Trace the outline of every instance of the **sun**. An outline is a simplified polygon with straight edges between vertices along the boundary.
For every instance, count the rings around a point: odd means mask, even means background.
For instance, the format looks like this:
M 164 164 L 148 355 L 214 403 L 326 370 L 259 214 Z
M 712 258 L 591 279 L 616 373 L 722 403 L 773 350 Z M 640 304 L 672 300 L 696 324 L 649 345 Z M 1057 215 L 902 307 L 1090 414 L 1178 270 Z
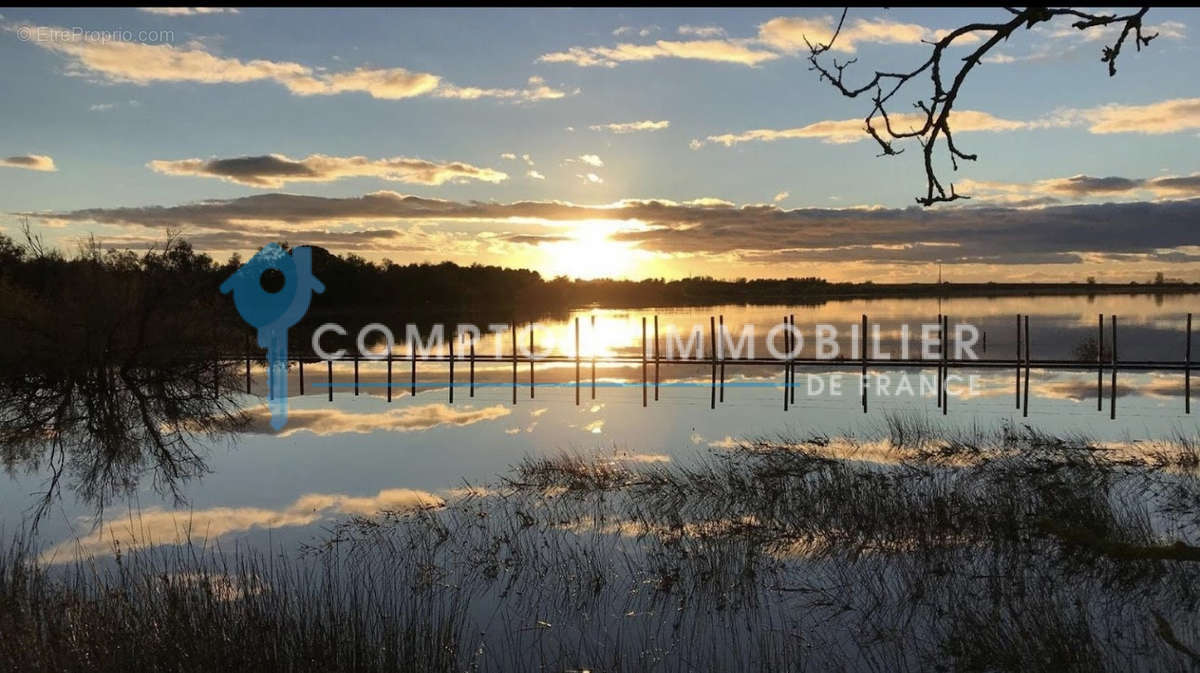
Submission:
M 637 252 L 631 243 L 611 240 L 610 235 L 616 232 L 627 229 L 626 223 L 601 220 L 589 220 L 577 223 L 567 235 L 569 239 L 542 245 L 542 251 L 546 261 L 545 268 L 551 276 L 565 275 L 572 278 L 589 279 L 625 276 L 636 264 Z

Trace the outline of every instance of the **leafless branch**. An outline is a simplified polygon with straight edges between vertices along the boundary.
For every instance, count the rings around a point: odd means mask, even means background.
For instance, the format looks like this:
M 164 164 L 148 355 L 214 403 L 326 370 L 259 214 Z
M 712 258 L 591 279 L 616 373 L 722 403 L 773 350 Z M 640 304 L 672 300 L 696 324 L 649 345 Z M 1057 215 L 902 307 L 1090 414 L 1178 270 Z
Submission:
M 935 151 L 943 145 L 955 172 L 960 161 L 975 161 L 978 155 L 961 151 L 955 143 L 950 124 L 952 111 L 965 79 L 990 51 L 1019 30 L 1026 30 L 1057 17 L 1074 17 L 1073 28 L 1082 31 L 1114 25 L 1123 26 L 1113 45 L 1103 47 L 1101 61 L 1108 64 L 1109 75 L 1113 77 L 1122 47 L 1132 32 L 1137 51 L 1149 44 L 1158 34 L 1144 35 L 1142 21 L 1148 6 L 1129 14 L 1096 14 L 1072 8 L 1005 8 L 1012 18 L 998 23 L 972 23 L 956 28 L 930 44 L 932 49 L 928 58 L 910 71 L 876 71 L 861 84 L 847 84 L 846 71 L 857 59 L 840 62 L 834 57 L 827 64 L 823 56 L 833 48 L 845 24 L 848 10 L 844 10 L 828 42 L 808 42 L 810 69 L 817 72 L 819 81 L 826 82 L 844 96 L 851 98 L 869 95 L 873 105 L 864 120 L 865 131 L 881 148 L 880 156 L 894 156 L 904 151 L 893 146 L 894 141 L 916 138 L 922 147 L 927 191 L 915 199 L 923 207 L 970 197 L 956 192 L 952 182 L 946 187 L 938 177 L 934 164 Z M 912 105 L 919 111 L 914 124 L 911 117 L 903 123 L 894 115 L 889 115 L 888 107 L 903 87 L 925 72 L 929 77 L 931 91 Z M 980 44 L 960 60 L 962 64 L 942 62 L 948 49 L 954 42 L 968 36 L 979 39 Z

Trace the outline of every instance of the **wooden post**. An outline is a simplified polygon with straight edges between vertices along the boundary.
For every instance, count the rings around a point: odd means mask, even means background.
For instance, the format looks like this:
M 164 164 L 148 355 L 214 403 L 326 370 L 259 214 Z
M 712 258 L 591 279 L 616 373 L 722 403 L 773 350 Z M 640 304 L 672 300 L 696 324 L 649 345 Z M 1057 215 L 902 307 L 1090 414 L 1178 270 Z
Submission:
M 943 415 L 948 415 L 948 373 L 949 351 L 949 322 L 948 315 L 943 315 L 942 332 L 942 375 L 943 379 L 942 390 L 942 409 Z
M 450 405 L 454 403 L 454 390 L 455 386 L 454 371 L 455 358 L 454 347 L 454 342 L 459 335 L 457 333 L 452 335 L 448 342 L 449 352 L 449 364 L 448 379 L 449 385 L 448 396 Z
M 1111 349 L 1112 353 L 1110 390 L 1110 419 L 1115 421 L 1116 415 L 1117 381 L 1118 356 L 1117 351 L 1117 317 L 1114 313 L 1110 318 L 1112 338 L 1111 337 L 1112 345 Z
M 590 331 L 593 340 L 592 347 L 592 353 L 590 365 L 591 367 L 591 399 L 596 399 L 596 346 L 597 342 L 595 328 L 595 314 L 590 315 Z M 576 327 L 577 341 L 576 350 L 578 354 L 578 323 Z M 579 374 L 577 370 L 577 379 Z
M 357 396 L 359 395 L 359 358 L 358 354 L 353 355 L 354 379 L 354 395 Z
M 724 404 L 725 374 L 725 355 L 724 351 L 725 341 L 725 328 L 722 314 L 718 316 L 718 331 L 719 357 L 720 361 L 719 370 L 719 402 Z
M 1190 374 L 1191 352 L 1192 320 L 1192 314 L 1188 312 L 1187 316 L 1185 356 L 1185 413 L 1190 415 Z
M 789 400 L 793 407 L 795 403 L 796 379 L 796 365 L 794 359 L 790 354 L 796 343 L 794 314 L 789 314 L 788 318 L 789 328 L 787 331 L 790 344 L 788 350 L 790 363 L 789 368 L 789 378 L 790 382 L 789 391 Z
M 791 334 L 788 316 L 784 315 L 783 324 L 785 325 L 784 336 L 784 376 L 783 399 L 783 408 L 786 412 L 789 407 L 789 394 L 791 386 L 790 360 L 791 344 Z
M 475 340 L 474 335 L 472 332 L 469 337 L 469 397 L 473 398 L 475 391 Z
M 581 372 L 580 335 L 579 319 L 577 315 L 574 322 L 575 332 L 575 402 L 577 406 L 580 404 Z M 594 356 L 593 358 L 593 396 L 594 394 Z
M 1104 314 L 1100 313 L 1098 317 L 1097 361 L 1098 367 L 1097 392 L 1097 410 L 1102 412 L 1103 392 L 1103 355 L 1104 333 Z
M 658 326 L 658 316 L 654 315 L 654 347 L 653 351 L 655 367 L 654 372 L 654 399 L 657 403 L 659 399 L 660 367 L 659 333 Z
M 642 372 L 642 381 L 643 407 L 647 407 L 648 399 L 647 372 L 647 321 L 645 316 L 642 316 L 642 336 L 641 340 L 642 352 L 641 368 Z
M 1024 396 L 1023 405 L 1023 417 L 1027 417 L 1029 410 L 1029 394 L 1031 370 L 1031 344 L 1029 330 L 1029 316 L 1025 314 L 1024 319 L 1025 364 Z
M 535 347 L 534 338 L 534 322 L 529 322 L 529 342 L 530 364 L 529 374 L 530 378 L 530 398 L 535 400 L 535 390 L 534 351 Z
M 511 342 L 512 352 L 511 356 L 512 362 L 512 403 L 514 406 L 517 402 L 517 380 L 518 374 L 517 343 L 517 339 L 515 327 L 515 320 L 510 322 Z
M 333 382 L 332 359 L 326 361 L 327 363 L 327 373 L 328 395 L 328 401 L 333 402 Z
M 386 356 L 387 364 L 387 382 L 386 398 L 388 402 L 392 401 L 392 387 L 393 382 L 392 371 L 392 364 L 393 354 L 389 344 L 389 349 Z
M 716 335 L 715 318 L 710 315 L 710 338 L 711 342 L 710 349 L 711 377 L 711 394 L 710 409 L 715 409 L 716 399 L 716 376 L 717 372 L 716 355 Z
M 415 344 L 413 339 L 409 339 L 408 344 L 410 355 L 410 396 L 416 397 L 417 391 L 416 381 L 417 371 L 416 351 Z
M 868 409 L 867 386 L 868 388 L 867 375 L 867 342 L 868 318 L 866 314 L 862 314 L 861 320 L 862 330 L 860 345 L 861 369 L 861 398 L 862 396 L 861 404 L 864 413 L 867 413 Z
M 1017 314 L 1016 349 L 1016 371 L 1015 369 L 1016 405 L 1017 410 L 1021 408 L 1021 359 L 1022 355 L 1021 322 L 1021 314 Z
M 298 360 L 299 380 L 299 391 L 300 395 L 305 395 L 304 378 L 304 360 L 302 356 L 300 356 L 296 359 Z

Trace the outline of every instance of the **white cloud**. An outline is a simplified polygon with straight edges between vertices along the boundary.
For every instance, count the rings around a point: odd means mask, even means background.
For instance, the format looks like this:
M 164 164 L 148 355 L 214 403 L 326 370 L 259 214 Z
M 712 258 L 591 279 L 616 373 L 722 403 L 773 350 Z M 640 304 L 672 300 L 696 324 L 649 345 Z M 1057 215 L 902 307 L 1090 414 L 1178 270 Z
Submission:
M 708 136 L 706 141 L 728 147 L 745 142 L 769 142 L 788 139 L 809 138 L 837 144 L 858 142 L 869 138 L 863 119 L 821 120 L 805 126 L 786 129 L 755 129 L 742 132 Z M 956 132 L 987 131 L 1004 131 L 1045 127 L 1045 123 L 1017 121 L 999 118 L 985 112 L 969 110 L 955 110 L 950 117 L 951 128 Z M 898 131 L 917 130 L 925 123 L 925 115 L 918 113 L 897 113 L 889 116 L 892 128 Z M 873 121 L 881 135 L 885 135 L 882 118 Z M 703 141 L 693 140 L 691 145 L 694 150 L 704 145 Z
M 1200 98 L 1181 98 L 1140 105 L 1111 104 L 1079 109 L 1063 109 L 1041 118 L 1028 121 L 1000 118 L 986 112 L 971 110 L 955 110 L 949 118 L 953 132 L 996 132 L 1084 126 L 1092 134 L 1135 133 L 1153 135 L 1190 131 L 1200 128 Z M 853 143 L 869 138 L 863 119 L 821 120 L 805 126 L 785 129 L 759 129 L 708 136 L 705 140 L 693 139 L 688 145 L 693 149 L 698 149 L 708 143 L 720 144 L 727 147 L 746 142 L 769 142 L 788 139 L 810 138 L 832 143 Z M 925 115 L 918 113 L 898 113 L 889 116 L 894 130 L 915 130 L 925 123 Z M 882 119 L 872 121 L 879 133 L 885 136 Z
M 215 540 L 223 536 L 259 528 L 269 529 L 310 525 L 334 515 L 355 515 L 370 516 L 383 511 L 402 511 L 444 506 L 444 499 L 432 493 L 411 489 L 395 488 L 382 490 L 373 496 L 315 493 L 303 495 L 282 509 L 271 509 L 258 507 L 218 507 L 184 511 L 166 510 L 154 508 L 128 513 L 104 522 L 93 532 L 78 539 L 64 542 L 42 554 L 42 561 L 48 563 L 68 562 L 76 558 L 111 556 L 117 548 L 123 551 L 169 544 L 182 544 L 192 540 Z
M 1101 45 L 1111 44 L 1118 38 L 1123 25 L 1096 26 L 1081 30 L 1071 25 L 1076 20 L 1063 17 L 1054 22 L 1036 26 L 1031 30 L 1040 40 L 1032 43 L 1028 51 L 1019 54 L 1005 53 L 994 53 L 982 59 L 985 63 L 1000 64 L 1009 64 L 1021 62 L 1035 63 L 1063 58 L 1086 48 L 1101 53 Z M 1144 35 L 1157 35 L 1158 45 L 1163 40 L 1180 40 L 1186 38 L 1186 25 L 1176 21 L 1166 21 L 1158 24 L 1145 24 L 1142 29 Z
M 240 14 L 239 9 L 230 7 L 141 7 L 139 10 L 147 13 L 166 16 L 190 16 L 228 13 L 229 14 Z
M 246 431 L 281 436 L 286 436 L 302 432 L 309 432 L 322 436 L 341 434 L 368 434 L 378 431 L 402 432 L 407 431 L 420 431 L 443 425 L 463 426 L 495 420 L 509 415 L 512 411 L 501 404 L 479 408 L 455 408 L 441 402 L 373 413 L 352 413 L 332 408 L 296 409 L 289 411 L 288 424 L 283 432 L 277 434 L 270 426 L 270 415 L 265 407 L 256 407 L 249 412 L 251 424 Z
M 756 36 L 751 38 L 729 38 L 720 26 L 680 25 L 677 30 L 680 35 L 691 38 L 679 41 L 659 40 L 649 44 L 619 43 L 613 46 L 571 47 L 566 50 L 544 54 L 537 60 L 550 63 L 569 63 L 583 67 L 615 67 L 621 63 L 647 61 L 666 58 L 691 59 L 755 66 L 779 58 L 782 53 L 790 54 L 808 50 L 808 43 L 826 42 L 832 37 L 836 24 L 832 16 L 815 17 L 775 17 L 760 25 Z M 857 18 L 846 23 L 833 47 L 835 51 L 854 53 L 861 44 L 915 44 L 944 37 L 948 31 L 878 18 L 871 19 Z M 977 43 L 980 38 L 974 34 L 966 34 L 955 39 L 955 44 Z M 619 36 L 631 33 L 627 26 L 613 33 Z
M 481 98 L 490 98 L 530 102 L 545 100 L 553 100 L 565 97 L 568 93 L 563 90 L 555 88 L 546 84 L 543 78 L 537 76 L 533 76 L 528 79 L 526 88 L 516 89 L 507 89 L 468 87 L 459 87 L 448 84 L 441 85 L 433 92 L 434 96 L 441 98 L 468 100 L 473 100 Z
M 678 34 L 704 38 L 724 37 L 727 34 L 724 28 L 717 26 L 706 26 L 682 25 L 677 28 Z
M 569 63 L 583 67 L 614 67 L 625 62 L 642 62 L 665 58 L 700 60 L 756 66 L 764 62 L 780 58 L 778 53 L 750 47 L 745 41 L 729 40 L 700 40 L 678 41 L 660 40 L 652 44 L 640 45 L 628 43 L 619 43 L 613 47 L 572 47 L 565 51 L 544 54 L 537 59 L 541 63 Z
M 1058 114 L 1064 120 L 1086 124 L 1090 132 L 1095 134 L 1136 133 L 1151 135 L 1172 133 L 1200 129 L 1200 98 L 1180 98 L 1139 105 L 1110 104 L 1091 108 L 1066 110 Z
M 867 19 L 859 18 L 848 21 L 843 27 L 832 47 L 833 51 L 852 53 L 863 43 L 886 44 L 919 44 L 924 40 L 937 39 L 939 32 L 917 24 L 896 22 L 884 19 Z M 759 26 L 759 40 L 772 47 L 787 52 L 807 51 L 810 45 L 827 44 L 834 34 L 836 22 L 832 16 L 817 17 L 776 17 Z M 965 42 L 971 38 L 959 38 Z
M 524 88 L 498 88 L 464 87 L 443 81 L 438 75 L 412 71 L 401 67 L 381 68 L 358 67 L 351 70 L 330 72 L 294 62 L 261 59 L 245 60 L 214 55 L 200 42 L 190 42 L 180 46 L 105 39 L 61 28 L 22 24 L 4 26 L 7 31 L 28 31 L 37 38 L 31 43 L 64 56 L 68 59 L 68 73 L 96 77 L 107 82 L 146 85 L 159 82 L 186 82 L 208 84 L 274 81 L 298 96 L 332 95 L 353 92 L 365 93 L 376 99 L 397 100 L 428 95 L 444 99 L 474 100 L 484 98 L 529 102 L 562 98 L 568 93 L 548 85 L 540 77 L 530 77 Z
M 641 131 L 652 131 L 666 129 L 671 123 L 667 120 L 656 121 L 646 120 L 641 121 L 592 125 L 589 128 L 594 131 L 607 131 L 618 134 L 624 134 Z
M 660 26 L 654 25 L 642 26 L 644 27 L 626 26 L 620 26 L 612 31 L 612 35 L 619 37 L 623 35 L 637 35 L 641 37 L 647 37 L 651 34 L 661 30 Z
M 578 160 L 590 166 L 597 167 L 603 167 L 604 163 L 599 156 L 592 154 L 585 154 L 578 157 Z

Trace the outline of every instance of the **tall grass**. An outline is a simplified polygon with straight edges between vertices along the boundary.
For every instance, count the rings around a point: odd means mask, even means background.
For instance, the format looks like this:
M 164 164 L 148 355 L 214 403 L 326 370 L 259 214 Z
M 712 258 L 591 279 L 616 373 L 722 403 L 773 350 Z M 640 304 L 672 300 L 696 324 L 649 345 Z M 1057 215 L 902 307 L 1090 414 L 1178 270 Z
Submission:
M 1185 437 L 1132 448 L 1042 433 L 1027 427 L 949 428 L 922 418 L 895 418 L 871 436 L 752 439 L 686 463 L 637 463 L 606 455 L 570 453 L 526 458 L 489 488 L 471 489 L 442 508 L 352 517 L 297 560 L 176 550 L 126 557 L 103 568 L 79 563 L 66 572 L 38 567 L 14 547 L 2 571 L 1 657 L 15 670 L 628 671 L 1186 671 L 1200 665 L 1200 555 L 1200 475 L 1186 468 L 1197 444 Z
M 225 552 L 184 547 L 122 555 L 110 564 L 80 562 L 64 568 L 40 566 L 18 541 L 0 558 L 0 669 L 17 672 L 61 671 L 137 673 L 143 671 L 322 671 L 451 671 L 455 669 L 464 618 L 453 602 L 434 592 L 402 592 L 379 577 L 365 577 L 330 557 L 320 564 L 306 564 L 260 556 L 244 550 Z

